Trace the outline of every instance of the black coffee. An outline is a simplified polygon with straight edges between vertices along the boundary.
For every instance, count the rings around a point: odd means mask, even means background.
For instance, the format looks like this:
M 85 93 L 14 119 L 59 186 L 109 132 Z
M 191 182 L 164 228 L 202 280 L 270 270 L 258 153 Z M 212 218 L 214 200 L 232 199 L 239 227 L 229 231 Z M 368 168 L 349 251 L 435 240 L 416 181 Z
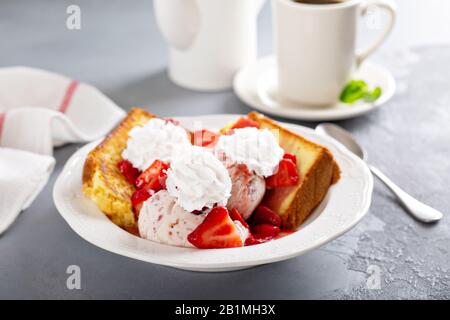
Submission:
M 343 0 L 307 0 L 291 0 L 298 3 L 311 4 L 318 5 L 335 4 L 341 3 Z

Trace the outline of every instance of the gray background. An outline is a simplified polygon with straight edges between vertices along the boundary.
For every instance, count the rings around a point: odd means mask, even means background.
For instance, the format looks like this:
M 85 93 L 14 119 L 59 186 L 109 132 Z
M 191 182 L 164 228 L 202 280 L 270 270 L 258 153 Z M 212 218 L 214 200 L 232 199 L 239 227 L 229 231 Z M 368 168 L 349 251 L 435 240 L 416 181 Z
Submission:
M 376 181 L 371 210 L 361 223 L 342 237 L 319 249 L 292 260 L 230 273 L 206 274 L 181 271 L 137 261 L 107 252 L 84 241 L 71 230 L 55 209 L 51 195 L 54 181 L 65 162 L 80 145 L 69 145 L 56 150 L 57 167 L 48 184 L 31 207 L 22 214 L 10 230 L 0 238 L 0 298 L 141 298 L 160 299 L 195 298 L 259 299 L 336 298 L 340 299 L 385 298 L 450 298 L 449 254 L 450 224 L 447 213 L 449 205 L 450 155 L 450 46 L 435 44 L 410 48 L 400 42 L 413 32 L 408 25 L 399 25 L 396 33 L 374 59 L 390 68 L 397 80 L 398 90 L 394 98 L 384 107 L 360 118 L 338 122 L 352 131 L 368 150 L 372 161 L 409 192 L 447 214 L 440 223 L 430 226 L 416 222 L 403 211 L 384 187 Z M 122 107 L 142 106 L 162 116 L 220 113 L 245 113 L 252 110 L 239 101 L 232 91 L 205 94 L 185 90 L 171 83 L 166 74 L 166 47 L 155 25 L 151 1 L 33 1 L 1 0 L 0 5 L 0 66 L 26 65 L 55 71 L 95 85 Z M 270 9 L 267 4 L 259 18 L 261 55 L 272 52 Z M 68 31 L 65 26 L 67 5 L 80 4 L 82 12 L 82 30 Z M 66 269 L 71 264 L 80 265 L 82 275 L 82 289 L 70 291 L 66 287 Z M 371 290 L 367 288 L 368 268 L 372 265 L 378 266 L 381 276 L 381 290 Z M 316 124 L 297 122 L 311 127 Z

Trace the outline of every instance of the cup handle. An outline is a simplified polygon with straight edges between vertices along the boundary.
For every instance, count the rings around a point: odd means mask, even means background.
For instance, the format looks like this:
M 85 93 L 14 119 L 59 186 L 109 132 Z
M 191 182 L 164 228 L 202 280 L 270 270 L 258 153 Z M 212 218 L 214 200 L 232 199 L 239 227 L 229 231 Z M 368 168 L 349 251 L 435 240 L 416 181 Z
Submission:
M 384 10 L 388 12 L 389 16 L 389 20 L 383 30 L 374 43 L 369 46 L 360 52 L 356 54 L 356 62 L 358 66 L 382 44 L 393 28 L 396 18 L 396 7 L 395 3 L 389 0 L 369 0 L 364 2 L 361 6 L 361 15 L 365 16 L 371 7 L 376 7 Z

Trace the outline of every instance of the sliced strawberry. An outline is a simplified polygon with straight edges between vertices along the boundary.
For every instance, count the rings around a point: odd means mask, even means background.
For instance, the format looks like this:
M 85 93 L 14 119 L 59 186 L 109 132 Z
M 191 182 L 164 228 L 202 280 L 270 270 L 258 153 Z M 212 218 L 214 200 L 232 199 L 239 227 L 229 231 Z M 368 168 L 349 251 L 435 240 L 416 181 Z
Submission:
M 245 246 L 249 246 L 263 243 L 274 239 L 277 238 L 280 233 L 280 229 L 278 227 L 267 224 L 262 224 L 257 226 L 252 229 L 253 234 L 250 234 L 248 238 L 247 238 L 245 242 Z
M 161 189 L 166 189 L 167 172 L 167 168 L 163 173 L 158 176 L 158 180 L 159 184 L 161 187 Z
M 246 117 L 242 117 L 237 120 L 237 122 L 230 128 L 233 129 L 237 129 L 249 127 L 254 127 L 258 128 L 260 127 L 259 123 L 253 120 Z
M 136 168 L 134 168 L 132 164 L 127 160 L 120 160 L 117 165 L 119 170 L 125 177 L 129 183 L 134 185 L 136 180 L 140 173 L 140 171 Z
M 207 147 L 213 147 L 217 142 L 220 136 L 217 134 L 208 130 L 204 129 L 203 130 L 199 130 L 194 132 L 193 135 L 193 144 L 198 146 Z
M 250 246 L 260 244 L 265 242 L 268 240 L 257 238 L 250 234 L 248 238 L 247 238 L 245 242 L 245 246 Z
M 155 192 L 160 190 L 164 188 L 165 182 L 165 178 L 167 174 L 166 172 L 169 167 L 168 164 L 159 160 L 155 160 L 150 167 L 149 167 L 142 173 L 139 176 L 136 180 L 135 186 L 139 189 L 143 188 L 150 189 L 154 190 Z
M 260 205 L 256 210 L 252 216 L 252 220 L 251 220 L 253 225 L 266 224 L 268 224 L 279 227 L 281 226 L 281 219 L 279 215 L 266 206 Z
M 239 211 L 235 208 L 234 208 L 230 211 L 229 212 L 230 218 L 234 221 L 238 221 L 245 227 L 249 229 L 249 225 L 247 223 L 243 218 Z
M 299 177 L 296 165 L 294 162 L 288 159 L 282 159 L 279 164 L 278 170 L 275 174 L 271 176 L 266 179 L 266 185 L 267 189 L 270 189 L 280 187 L 284 187 L 296 185 L 299 180 Z
M 286 153 L 283 155 L 283 159 L 287 159 L 290 160 L 295 164 L 297 163 L 297 159 L 295 154 L 291 153 Z
M 150 189 L 142 188 L 144 189 L 139 189 L 134 192 L 131 197 L 131 201 L 136 220 L 138 219 L 140 210 L 144 201 L 145 201 L 152 196 L 155 192 L 154 190 Z
M 214 207 L 208 214 L 204 220 L 193 232 L 188 235 L 188 241 L 196 247 L 204 249 L 241 247 L 243 244 L 238 231 L 228 213 L 228 210 L 224 207 Z
M 253 236 L 257 239 L 270 240 L 276 237 L 280 232 L 280 228 L 276 226 L 274 226 L 270 224 L 260 224 L 258 225 L 257 225 L 252 228 L 252 232 Z

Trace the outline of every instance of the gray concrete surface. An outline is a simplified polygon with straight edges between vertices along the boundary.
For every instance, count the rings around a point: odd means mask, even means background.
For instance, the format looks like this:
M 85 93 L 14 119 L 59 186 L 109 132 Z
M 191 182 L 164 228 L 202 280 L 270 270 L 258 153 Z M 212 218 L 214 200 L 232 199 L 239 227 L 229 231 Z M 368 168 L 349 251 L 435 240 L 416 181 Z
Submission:
M 450 223 L 448 214 L 450 170 L 450 47 L 443 45 L 393 51 L 386 47 L 374 58 L 391 69 L 398 83 L 398 90 L 394 98 L 384 107 L 368 115 L 338 123 L 353 132 L 369 151 L 371 160 L 396 182 L 418 198 L 444 212 L 445 218 L 436 225 L 424 225 L 410 218 L 381 184 L 376 183 L 370 212 L 354 229 L 326 246 L 292 260 L 231 273 L 207 274 L 187 272 L 136 261 L 107 252 L 88 243 L 75 234 L 57 212 L 52 200 L 53 183 L 65 162 L 80 145 L 69 145 L 56 150 L 57 167 L 48 184 L 30 208 L 24 212 L 10 230 L 0 238 L 0 298 L 78 299 L 82 298 L 213 299 L 313 299 L 317 298 L 356 299 L 408 299 L 417 298 L 450 299 Z M 23 1 L 1 0 L 0 5 L 0 66 L 25 65 L 52 70 L 95 85 L 125 109 L 138 104 L 162 116 L 220 113 L 245 113 L 251 110 L 230 91 L 208 94 L 189 91 L 176 86 L 167 79 L 165 67 L 167 62 L 165 45 L 156 27 L 152 12 L 152 1 Z M 260 17 L 260 55 L 272 52 L 270 11 L 267 5 Z M 68 31 L 65 26 L 67 5 L 80 4 L 82 12 L 82 30 Z M 67 290 L 66 285 L 66 268 L 73 264 L 81 266 L 82 290 Z M 367 282 L 373 269 L 379 270 L 381 278 L 380 289 L 369 289 Z M 299 123 L 311 127 L 316 123 Z

